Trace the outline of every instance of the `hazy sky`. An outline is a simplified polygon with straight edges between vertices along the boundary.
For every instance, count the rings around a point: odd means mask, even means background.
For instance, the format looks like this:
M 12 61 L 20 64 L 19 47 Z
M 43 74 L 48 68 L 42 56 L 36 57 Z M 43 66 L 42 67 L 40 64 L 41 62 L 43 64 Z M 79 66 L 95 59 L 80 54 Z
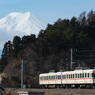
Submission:
M 69 18 L 69 19 L 74 16 L 78 17 L 80 13 L 83 13 L 81 12 L 86 11 L 88 13 L 91 9 L 95 10 L 95 0 L 0 0 L 0 18 L 1 18 L 12 12 L 27 12 L 27 11 L 31 12 L 31 13 L 44 21 L 49 22 L 47 23 L 52 23 L 56 21 L 59 18 L 66 19 L 64 18 Z

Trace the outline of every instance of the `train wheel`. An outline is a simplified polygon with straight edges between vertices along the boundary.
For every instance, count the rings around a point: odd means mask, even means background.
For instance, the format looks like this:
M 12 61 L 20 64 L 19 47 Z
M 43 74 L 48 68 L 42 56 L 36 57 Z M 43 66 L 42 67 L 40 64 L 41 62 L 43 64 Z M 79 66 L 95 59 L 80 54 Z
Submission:
M 95 89 L 95 85 L 91 85 L 91 88 Z

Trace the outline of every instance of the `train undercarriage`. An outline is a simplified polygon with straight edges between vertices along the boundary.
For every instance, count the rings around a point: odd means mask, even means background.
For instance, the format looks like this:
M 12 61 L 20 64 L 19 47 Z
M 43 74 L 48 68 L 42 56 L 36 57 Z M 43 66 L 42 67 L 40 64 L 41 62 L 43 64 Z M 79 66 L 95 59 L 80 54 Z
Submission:
M 51 84 L 53 85 L 42 85 L 39 87 L 44 88 L 62 88 L 66 89 L 73 88 L 71 89 L 76 88 L 80 88 L 78 89 L 83 88 L 91 89 L 89 88 L 95 89 L 95 84 L 63 84 L 59 85 L 61 84 L 55 84 L 57 85 Z

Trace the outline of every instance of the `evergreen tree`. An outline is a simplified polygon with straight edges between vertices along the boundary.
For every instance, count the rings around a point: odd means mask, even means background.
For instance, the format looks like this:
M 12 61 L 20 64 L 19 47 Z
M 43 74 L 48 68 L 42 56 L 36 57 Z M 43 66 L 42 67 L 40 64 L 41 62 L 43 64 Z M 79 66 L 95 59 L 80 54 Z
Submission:
M 15 36 L 13 40 L 13 49 L 14 57 L 18 57 L 17 56 L 21 48 L 21 38 L 17 36 Z
M 2 53 L 0 64 L 0 71 L 2 72 L 5 67 L 8 63 L 9 60 L 12 55 L 12 46 L 11 41 L 9 41 L 5 43 L 4 46 Z

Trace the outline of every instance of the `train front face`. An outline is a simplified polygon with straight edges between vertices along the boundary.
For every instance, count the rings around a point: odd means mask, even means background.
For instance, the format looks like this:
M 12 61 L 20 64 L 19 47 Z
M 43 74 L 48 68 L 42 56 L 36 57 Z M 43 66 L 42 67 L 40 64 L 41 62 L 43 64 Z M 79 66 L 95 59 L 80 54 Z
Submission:
M 39 77 L 39 85 L 47 85 L 48 83 L 48 74 L 40 74 Z
M 92 75 L 93 80 L 93 84 L 95 84 L 95 70 L 94 68 Z

